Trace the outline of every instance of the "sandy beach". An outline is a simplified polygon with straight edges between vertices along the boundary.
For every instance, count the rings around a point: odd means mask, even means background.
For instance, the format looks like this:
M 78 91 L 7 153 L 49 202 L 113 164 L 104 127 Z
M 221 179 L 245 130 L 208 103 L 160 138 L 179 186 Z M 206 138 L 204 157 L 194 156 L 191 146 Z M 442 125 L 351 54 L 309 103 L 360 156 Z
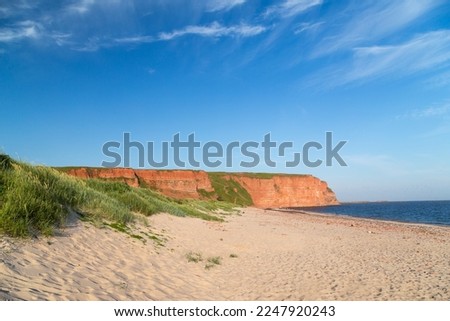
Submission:
M 225 222 L 209 222 L 198 219 L 159 214 L 148 218 L 148 225 L 138 222 L 132 233 L 150 236 L 141 240 L 109 228 L 100 228 L 76 219 L 54 237 L 24 240 L 1 237 L 0 248 L 0 299 L 7 300 L 450 300 L 450 228 L 376 221 L 321 215 L 303 214 L 247 208 L 236 214 L 225 216 Z

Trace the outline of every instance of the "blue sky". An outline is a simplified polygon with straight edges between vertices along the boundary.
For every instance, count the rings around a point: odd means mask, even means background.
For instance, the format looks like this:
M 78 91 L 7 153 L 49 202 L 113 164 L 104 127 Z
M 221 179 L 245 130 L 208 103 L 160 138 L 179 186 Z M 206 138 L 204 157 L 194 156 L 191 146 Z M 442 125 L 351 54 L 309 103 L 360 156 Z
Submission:
M 0 1 L 0 149 L 14 157 L 34 163 L 54 166 L 77 165 L 100 166 L 105 157 L 100 150 L 106 141 L 120 141 L 124 132 L 129 132 L 135 141 L 169 141 L 176 132 L 183 138 L 194 132 L 197 139 L 203 142 L 214 140 L 224 143 L 249 140 L 261 141 L 268 131 L 277 142 L 292 141 L 297 149 L 310 140 L 324 143 L 326 131 L 333 131 L 335 141 L 349 140 L 340 153 L 349 166 L 285 168 L 281 162 L 275 169 L 262 165 L 252 170 L 313 174 L 328 182 L 342 201 L 450 199 L 450 6 L 447 1 L 430 0 L 364 1 L 291 0 L 273 1 L 233 0 L 187 1 L 178 0 L 156 1 L 94 0 L 40 1 Z M 244 170 L 236 166 L 231 171 Z

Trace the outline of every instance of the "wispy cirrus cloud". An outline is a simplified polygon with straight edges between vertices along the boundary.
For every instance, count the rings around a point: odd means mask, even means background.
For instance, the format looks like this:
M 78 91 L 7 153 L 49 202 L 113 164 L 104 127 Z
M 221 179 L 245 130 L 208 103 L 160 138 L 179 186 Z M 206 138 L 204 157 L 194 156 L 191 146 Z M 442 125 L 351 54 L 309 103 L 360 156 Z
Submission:
M 450 103 L 448 103 L 442 106 L 432 107 L 430 107 L 425 109 L 417 112 L 412 115 L 417 118 L 429 117 L 433 117 L 447 115 L 450 111 Z
M 431 118 L 436 117 L 441 118 L 450 114 L 450 101 L 449 101 L 443 104 L 437 105 L 436 105 L 421 109 L 416 109 L 403 114 L 397 117 L 397 119 L 416 119 Z
M 95 4 L 96 0 L 78 0 L 73 3 L 67 6 L 67 11 L 80 14 L 84 14 L 88 12 L 92 6 L 93 5 Z
M 17 41 L 25 39 L 34 39 L 38 37 L 40 33 L 39 28 L 40 30 L 40 26 L 38 23 L 28 20 L 19 22 L 12 26 L 4 28 L 0 28 L 0 41 L 5 43 Z
M 255 36 L 266 31 L 266 27 L 259 25 L 248 25 L 244 24 L 228 26 L 224 26 L 217 22 L 214 22 L 208 25 L 194 25 L 186 26 L 185 28 L 168 32 L 162 32 L 155 36 L 147 35 L 139 35 L 114 39 L 114 44 L 135 44 L 135 45 L 160 41 L 170 41 L 184 36 L 191 35 L 208 38 L 235 37 L 250 37 Z
M 5 43 L 3 44 L 18 42 L 28 40 L 36 40 L 45 45 L 54 44 L 61 47 L 73 44 L 70 33 L 59 32 L 54 30 L 48 30 L 46 25 L 40 22 L 29 20 L 23 20 L 3 28 L 0 28 L 0 43 Z
M 226 11 L 230 10 L 235 7 L 243 4 L 247 1 L 245 0 L 211 0 L 206 3 L 206 11 L 211 12 L 222 11 Z
M 277 45 L 278 41 L 286 36 L 286 34 L 292 34 L 292 30 L 294 29 L 293 33 L 298 35 L 304 32 L 317 30 L 324 23 L 320 22 L 304 22 L 299 24 L 293 28 L 292 23 L 298 14 L 299 15 L 314 7 L 320 6 L 323 2 L 323 0 L 285 0 L 277 2 L 277 4 L 268 6 L 261 17 L 265 22 L 268 33 L 264 39 L 260 43 L 244 56 L 240 65 L 246 65 L 257 57 L 262 55 L 273 49 Z M 267 22 L 270 20 L 270 24 Z
M 403 74 L 408 74 L 423 70 L 426 70 L 438 66 L 450 60 L 450 30 L 440 30 L 418 35 L 409 41 L 399 45 L 387 46 L 378 46 L 357 48 L 354 50 L 355 60 L 354 66 L 347 76 L 347 81 L 352 81 L 360 79 L 379 76 L 389 73 Z
M 319 22 L 313 23 L 310 22 L 306 23 L 301 23 L 295 27 L 294 34 L 300 34 L 306 32 L 313 32 L 318 30 L 324 23 L 325 22 Z
M 313 7 L 320 6 L 323 2 L 323 0 L 284 0 L 282 3 L 274 5 L 268 8 L 265 13 L 266 16 L 270 16 L 274 15 L 283 17 L 284 18 L 291 17 L 299 14 Z
M 419 1 L 401 0 L 394 1 L 386 0 L 379 0 L 369 5 L 364 1 L 352 3 L 347 9 L 343 11 L 341 19 L 343 22 L 335 26 L 332 30 L 338 30 L 332 33 L 319 42 L 312 54 L 312 57 L 318 57 L 332 53 L 340 50 L 352 48 L 359 45 L 376 41 L 401 29 L 428 13 L 443 3 L 443 0 L 423 0 Z
M 165 41 L 170 40 L 187 35 L 196 35 L 204 37 L 208 37 L 217 38 L 227 36 L 249 37 L 257 35 L 264 32 L 266 29 L 266 27 L 259 25 L 250 25 L 244 24 L 229 26 L 224 26 L 217 22 L 213 22 L 212 24 L 204 26 L 192 25 L 194 26 L 188 26 L 182 29 L 169 32 L 163 32 L 159 34 L 157 40 Z
M 275 5 L 269 6 L 265 11 L 262 17 L 266 24 L 264 28 L 269 32 L 260 43 L 244 56 L 240 65 L 246 65 L 257 57 L 273 49 L 277 45 L 278 41 L 288 33 L 292 34 L 292 22 L 295 17 L 311 8 L 316 7 L 322 4 L 324 0 L 285 0 Z M 299 34 L 303 32 L 318 30 L 318 29 L 324 22 L 304 22 L 297 25 L 294 30 L 294 34 Z M 272 20 L 269 25 L 268 20 Z
M 119 44 L 131 44 L 136 43 L 134 44 L 143 43 L 149 43 L 157 41 L 157 38 L 147 35 L 135 35 L 137 36 L 132 36 L 120 38 L 113 39 L 115 40 L 113 41 Z
M 52 32 L 54 33 L 50 34 L 50 38 L 53 40 L 56 45 L 61 47 L 69 45 L 70 45 L 74 42 L 71 39 L 71 35 L 72 34 L 68 33 Z
M 440 30 L 417 35 L 408 41 L 401 44 L 394 45 L 376 46 L 355 48 L 349 63 L 327 70 L 320 76 L 322 80 L 327 79 L 330 86 L 337 86 L 359 81 L 364 81 L 389 75 L 392 75 L 396 77 L 405 76 L 422 71 L 428 71 L 442 66 L 450 61 L 450 30 Z
M 3 1 L 3 3 L 0 3 L 0 18 L 6 18 L 15 16 L 19 16 L 23 14 L 23 12 L 29 11 L 33 9 L 33 8 L 39 4 L 35 2 L 37 1 L 21 0 L 17 0 L 13 1 Z
M 41 6 L 30 6 L 26 0 L 17 0 L 17 2 L 0 5 L 0 16 L 8 15 L 10 21 L 3 28 L 0 24 L 0 43 L 18 42 L 28 39 L 39 39 L 40 45 L 64 47 L 78 51 L 96 51 L 100 49 L 123 45 L 129 45 L 162 41 L 168 41 L 189 35 L 194 35 L 207 38 L 219 38 L 228 37 L 243 38 L 255 36 L 265 31 L 266 27 L 259 24 L 230 22 L 230 26 L 214 21 L 204 24 L 187 23 L 185 27 L 178 29 L 171 30 L 168 25 L 160 26 L 147 23 L 140 13 L 145 9 L 171 7 L 177 3 L 144 3 L 121 0 L 113 0 L 106 2 L 95 0 L 69 0 L 50 6 L 46 7 L 46 11 L 38 10 Z M 211 13 L 229 10 L 246 2 L 246 0 L 216 0 L 201 4 L 203 14 L 206 6 Z M 186 6 L 194 10 L 196 5 L 187 3 Z M 143 30 L 143 34 L 135 33 Z M 101 11 L 103 15 L 96 15 Z M 105 23 L 100 22 L 103 18 Z

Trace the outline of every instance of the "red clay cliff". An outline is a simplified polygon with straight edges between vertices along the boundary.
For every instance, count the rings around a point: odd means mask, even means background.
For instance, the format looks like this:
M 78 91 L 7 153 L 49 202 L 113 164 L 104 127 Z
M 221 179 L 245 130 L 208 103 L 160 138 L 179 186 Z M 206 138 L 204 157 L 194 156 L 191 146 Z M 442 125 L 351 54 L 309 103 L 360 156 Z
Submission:
M 239 183 L 250 195 L 254 206 L 262 208 L 276 207 L 321 206 L 338 204 L 335 194 L 326 183 L 311 175 L 300 175 L 272 174 L 259 177 L 255 175 L 243 173 L 227 173 L 226 177 Z M 119 181 L 134 187 L 145 187 L 154 189 L 169 197 L 199 199 L 204 198 L 207 193 L 215 194 L 208 172 L 203 171 L 181 170 L 137 170 L 126 168 L 72 168 L 65 171 L 69 174 L 81 178 L 96 178 Z
M 244 174 L 236 174 L 232 176 L 234 180 L 239 182 L 247 191 L 251 195 L 254 205 L 261 208 L 278 207 L 316 206 L 321 206 L 339 204 L 333 191 L 329 189 L 327 183 L 322 181 L 315 177 L 310 175 L 274 175 L 270 178 L 259 178 L 248 176 Z

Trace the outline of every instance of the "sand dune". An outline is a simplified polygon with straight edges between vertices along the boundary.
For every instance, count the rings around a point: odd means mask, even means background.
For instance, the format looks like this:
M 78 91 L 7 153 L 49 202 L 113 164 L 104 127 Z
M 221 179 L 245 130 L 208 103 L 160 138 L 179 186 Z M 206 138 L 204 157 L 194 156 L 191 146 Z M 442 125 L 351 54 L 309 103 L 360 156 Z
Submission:
M 264 210 L 247 208 L 239 215 L 226 216 L 226 222 L 220 223 L 160 214 L 149 218 L 149 226 L 137 225 L 136 230 L 151 232 L 158 237 L 162 245 L 149 239 L 145 242 L 108 228 L 98 228 L 88 223 L 75 222 L 61 232 L 58 236 L 36 240 L 18 240 L 2 237 L 0 245 L 0 298 L 26 300 L 450 300 L 450 228 L 403 224 Z M 186 254 L 201 255 L 202 261 L 189 263 Z M 208 263 L 208 258 L 221 257 L 220 265 Z

